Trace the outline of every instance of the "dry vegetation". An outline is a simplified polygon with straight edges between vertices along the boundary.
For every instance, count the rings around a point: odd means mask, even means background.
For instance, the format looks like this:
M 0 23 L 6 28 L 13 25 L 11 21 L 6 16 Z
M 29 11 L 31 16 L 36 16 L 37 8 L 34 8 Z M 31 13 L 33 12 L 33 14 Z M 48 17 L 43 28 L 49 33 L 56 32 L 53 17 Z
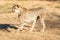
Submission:
M 20 33 L 15 33 L 16 31 L 15 25 L 16 27 L 18 23 L 19 24 L 17 17 L 17 14 L 12 13 L 11 10 L 12 5 L 16 3 L 28 9 L 32 8 L 43 7 L 48 9 L 48 11 L 55 15 L 60 16 L 60 3 L 54 2 L 38 1 L 0 1 L 0 30 L 1 28 L 0 33 L 0 40 L 60 40 L 60 21 L 56 22 L 57 21 L 52 21 L 52 19 L 50 20 L 46 20 L 46 24 L 47 28 L 46 28 L 45 32 L 39 32 L 38 28 L 39 30 L 39 27 L 37 27 L 35 28 L 33 32 L 24 31 L 26 32 L 23 31 L 18 32 Z M 35 31 L 36 28 L 38 30 Z M 28 26 L 27 28 L 29 28 Z M 48 17 L 48 19 L 49 19 L 49 18 Z M 38 24 L 39 24 L 39 23 L 38 22 Z M 37 24 L 36 23 L 36 25 L 37 25 Z

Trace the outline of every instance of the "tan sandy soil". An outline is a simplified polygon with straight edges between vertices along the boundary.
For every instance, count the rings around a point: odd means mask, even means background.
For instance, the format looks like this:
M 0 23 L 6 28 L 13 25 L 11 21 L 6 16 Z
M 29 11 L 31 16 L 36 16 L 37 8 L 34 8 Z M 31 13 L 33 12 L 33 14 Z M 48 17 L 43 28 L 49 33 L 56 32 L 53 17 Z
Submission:
M 60 9 L 59 8 L 55 8 L 55 7 L 60 5 L 59 3 L 53 2 L 49 2 L 43 1 L 45 2 L 39 1 L 33 1 L 33 4 L 32 1 L 26 1 L 28 2 L 24 1 L 9 1 L 1 2 L 0 0 L 0 7 L 1 5 L 0 10 L 0 14 L 1 12 L 0 17 L 0 30 L 1 28 L 0 33 L 0 40 L 60 40 L 60 21 L 57 22 L 55 21 L 50 20 L 49 22 L 47 19 L 46 24 L 46 30 L 43 32 L 38 31 L 41 29 L 37 26 L 36 26 L 34 30 L 33 31 L 33 32 L 24 31 L 16 32 L 17 29 L 14 28 L 18 25 L 16 24 L 19 24 L 17 16 L 17 14 L 11 13 L 11 11 L 10 11 L 12 6 L 10 6 L 16 3 L 23 6 L 24 7 L 28 8 L 26 9 L 39 7 L 49 8 L 47 9 L 51 12 L 52 10 L 53 14 L 60 15 Z M 8 10 L 8 8 L 10 12 L 7 12 Z M 29 29 L 29 27 L 25 27 L 28 29 Z M 40 26 L 39 22 L 38 23 Z M 2 5 L 2 3 L 3 3 L 3 4 Z M 5 4 L 4 5 L 4 3 L 5 3 Z M 3 8 L 2 9 L 2 7 L 3 7 Z M 57 13 L 54 13 L 55 12 Z M 36 23 L 36 25 L 37 25 L 37 24 Z M 10 32 L 9 33 L 9 31 L 10 31 Z

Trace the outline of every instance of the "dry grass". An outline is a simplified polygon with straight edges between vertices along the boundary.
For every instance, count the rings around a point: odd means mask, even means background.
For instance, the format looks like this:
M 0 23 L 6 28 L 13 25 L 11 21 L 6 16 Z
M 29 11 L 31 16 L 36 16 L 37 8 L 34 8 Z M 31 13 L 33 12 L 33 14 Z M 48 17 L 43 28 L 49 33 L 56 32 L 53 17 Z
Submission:
M 58 33 L 54 33 L 57 32 L 56 30 L 52 31 L 51 29 L 50 31 L 40 32 L 18 32 L 20 33 L 10 32 L 10 33 L 5 31 L 4 33 L 4 31 L 0 31 L 0 40 L 60 40 L 60 34 Z
M 55 22 L 54 20 L 54 22 L 50 20 L 51 21 L 46 21 L 47 26 L 46 24 L 47 27 L 45 32 L 37 32 L 38 30 L 37 27 L 36 27 L 33 32 L 24 31 L 26 32 L 22 31 L 18 32 L 20 33 L 16 33 L 16 29 L 14 29 L 14 26 L 18 26 L 16 25 L 19 24 L 17 17 L 17 14 L 12 13 L 11 10 L 12 5 L 16 3 L 16 2 L 19 2 L 16 4 L 18 4 L 28 9 L 31 8 L 41 7 L 48 8 L 48 10 L 54 14 L 59 15 L 60 17 L 60 3 L 53 2 L 39 1 L 33 1 L 33 4 L 32 1 L 26 1 L 28 2 L 24 1 L 19 1 L 21 2 L 17 1 L 9 1 L 2 2 L 0 1 L 1 2 L 0 5 L 0 29 L 1 29 L 0 32 L 0 40 L 60 40 L 60 22 Z M 12 32 L 5 31 L 8 30 Z M 36 28 L 37 30 L 35 31 Z M 2 3 L 3 3 L 3 4 L 2 5 Z M 13 24 L 15 25 L 12 25 Z M 36 25 L 37 25 L 37 24 L 36 23 Z M 1 27 L 2 27 L 3 28 L 1 28 Z M 28 27 L 27 26 L 27 28 L 28 28 Z M 38 26 L 38 28 L 39 28 L 39 27 Z

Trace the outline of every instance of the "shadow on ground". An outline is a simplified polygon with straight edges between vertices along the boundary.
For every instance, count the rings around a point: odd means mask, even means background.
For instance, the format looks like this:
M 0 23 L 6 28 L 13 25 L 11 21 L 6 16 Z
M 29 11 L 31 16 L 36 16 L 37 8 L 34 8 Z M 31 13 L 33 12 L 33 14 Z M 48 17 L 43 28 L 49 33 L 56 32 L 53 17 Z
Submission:
M 0 24 L 0 30 L 5 30 L 9 32 L 11 32 L 7 29 L 10 28 L 18 29 L 14 26 L 9 25 L 11 24 Z
M 60 29 L 60 22 L 49 21 L 45 21 L 47 22 L 45 23 L 47 27 L 46 28 L 47 30 L 51 29 L 49 30 L 53 29 L 57 29 L 55 28 Z M 15 29 L 18 29 L 16 26 L 8 24 L 0 24 L 0 30 L 4 30 L 9 32 L 11 31 L 7 29 L 9 28 L 13 29 L 11 28 Z M 42 24 L 38 23 L 39 25 L 39 27 L 36 27 L 40 29 L 39 30 L 41 29 L 39 28 L 40 26 Z

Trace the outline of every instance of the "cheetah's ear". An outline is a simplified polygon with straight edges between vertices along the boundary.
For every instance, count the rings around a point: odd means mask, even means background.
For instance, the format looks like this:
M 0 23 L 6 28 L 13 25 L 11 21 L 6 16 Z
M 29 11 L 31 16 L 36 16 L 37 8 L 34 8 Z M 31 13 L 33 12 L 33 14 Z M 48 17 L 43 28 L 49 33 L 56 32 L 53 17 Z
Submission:
M 15 5 L 18 7 L 19 9 L 19 5 Z

